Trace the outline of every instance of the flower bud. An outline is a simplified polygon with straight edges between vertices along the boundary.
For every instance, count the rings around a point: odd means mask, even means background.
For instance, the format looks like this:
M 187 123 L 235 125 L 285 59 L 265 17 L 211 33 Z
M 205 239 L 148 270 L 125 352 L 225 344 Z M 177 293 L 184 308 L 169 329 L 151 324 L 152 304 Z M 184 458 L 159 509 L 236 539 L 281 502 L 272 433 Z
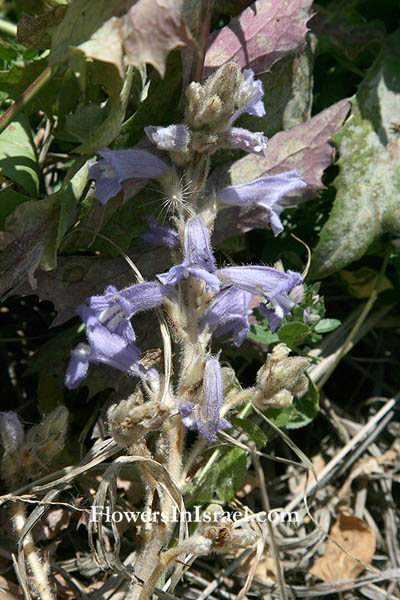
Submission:
M 278 344 L 268 356 L 266 362 L 260 369 L 257 374 L 256 399 L 255 397 L 256 404 L 263 408 L 284 408 L 290 405 L 294 396 L 302 396 L 307 390 L 309 384 L 304 372 L 310 364 L 307 358 L 297 356 L 293 357 L 288 356 L 290 349 L 284 344 Z
M 41 423 L 34 426 L 28 431 L 24 438 L 21 424 L 16 422 L 15 418 L 2 418 L 1 431 L 4 441 L 6 450 L 3 460 L 2 469 L 2 476 L 13 485 L 34 479 L 48 466 L 56 455 L 63 449 L 67 427 L 68 411 L 65 407 L 59 406 L 43 419 Z M 13 413 L 2 413 L 6 416 Z M 10 445 L 11 439 L 15 441 Z
M 230 124 L 234 114 L 248 103 L 253 94 L 253 87 L 244 80 L 239 66 L 235 63 L 229 62 L 221 67 L 209 77 L 204 86 L 194 82 L 189 85 L 186 91 L 186 95 L 188 102 L 186 113 L 186 122 L 195 130 L 205 130 L 211 133 L 218 133 L 224 131 Z
M 111 406 L 108 410 L 107 414 L 110 433 L 117 443 L 128 448 L 135 444 L 149 432 L 160 428 L 168 415 L 169 409 L 157 400 L 144 402 L 142 390 L 138 386 L 136 390 L 129 398 Z
M 244 527 L 233 528 L 233 521 L 227 516 L 226 516 L 220 505 L 210 504 L 203 513 L 202 521 L 196 531 L 196 535 L 201 536 L 211 541 L 211 545 L 210 552 L 232 552 L 244 547 L 252 545 L 256 542 L 256 534 L 248 527 Z

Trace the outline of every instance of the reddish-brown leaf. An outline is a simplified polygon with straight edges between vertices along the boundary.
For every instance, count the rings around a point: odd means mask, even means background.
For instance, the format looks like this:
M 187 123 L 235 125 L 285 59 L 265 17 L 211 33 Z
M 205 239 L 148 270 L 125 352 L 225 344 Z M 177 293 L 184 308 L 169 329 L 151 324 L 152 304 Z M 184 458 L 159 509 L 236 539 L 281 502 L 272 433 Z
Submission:
M 231 20 L 225 27 L 211 35 L 205 61 L 205 77 L 221 65 L 232 60 L 238 63 L 241 67 L 252 68 L 257 75 L 269 70 L 275 62 L 287 55 L 298 51 L 302 48 L 307 30 L 306 24 L 311 16 L 311 10 L 312 0 L 258 0 L 250 6 L 239 16 Z
M 234 185 L 255 179 L 263 176 L 270 175 L 290 170 L 297 169 L 308 187 L 292 196 L 296 199 L 287 202 L 287 206 L 309 199 L 323 186 L 321 178 L 324 171 L 332 162 L 333 148 L 329 143 L 330 137 L 339 130 L 348 112 L 350 105 L 348 100 L 344 99 L 323 111 L 311 119 L 291 129 L 280 132 L 273 136 L 269 142 L 264 156 L 249 155 L 229 165 L 224 165 L 216 169 L 212 174 L 210 181 L 218 190 L 228 185 Z M 259 208 L 239 209 L 235 207 L 221 211 L 216 228 L 216 242 L 218 243 L 227 237 L 258 227 L 265 227 L 265 211 Z

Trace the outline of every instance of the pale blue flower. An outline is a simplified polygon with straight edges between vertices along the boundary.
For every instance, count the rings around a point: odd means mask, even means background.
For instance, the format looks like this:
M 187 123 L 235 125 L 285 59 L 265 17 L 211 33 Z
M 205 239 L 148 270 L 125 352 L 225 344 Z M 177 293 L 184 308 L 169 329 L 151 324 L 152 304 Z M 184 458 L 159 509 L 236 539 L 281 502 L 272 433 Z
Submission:
M 227 187 L 217 195 L 217 199 L 221 202 L 228 205 L 235 205 L 243 207 L 248 207 L 256 205 L 264 208 L 267 212 L 267 219 L 275 236 L 283 231 L 283 226 L 280 220 L 280 213 L 286 208 L 279 203 L 286 194 L 295 190 L 304 188 L 306 185 L 302 180 L 300 174 L 294 170 L 283 173 L 259 178 L 246 183 L 236 185 Z
M 232 332 L 235 346 L 240 346 L 246 337 L 250 327 L 248 318 L 249 312 L 249 305 L 251 298 L 251 293 L 232 287 L 228 287 L 218 293 L 213 300 L 207 310 L 202 320 L 201 325 L 203 327 L 207 324 L 210 328 L 214 329 L 213 336 L 219 337 L 228 333 Z
M 175 285 L 182 279 L 190 276 L 205 280 L 207 290 L 219 291 L 219 281 L 215 273 L 215 260 L 212 251 L 208 229 L 200 218 L 191 218 L 186 225 L 184 235 L 184 260 L 181 264 L 171 267 L 168 272 L 162 274 L 158 274 L 157 277 L 163 284 L 169 286 Z
M 119 150 L 115 151 L 105 148 L 97 153 L 103 158 L 89 166 L 89 178 L 96 179 L 96 186 L 94 197 L 104 205 L 111 198 L 115 197 L 122 190 L 122 183 L 131 179 L 140 179 L 145 180 L 149 178 L 156 178 L 162 176 L 170 167 L 163 161 L 151 153 L 144 150 L 135 149 Z
M 218 359 L 210 355 L 206 359 L 203 380 L 203 397 L 199 404 L 192 403 L 180 404 L 180 411 L 183 423 L 189 430 L 198 430 L 207 442 L 211 443 L 217 441 L 217 435 L 218 430 L 223 430 L 232 426 L 226 419 L 220 417 L 220 410 L 222 403 L 223 388 L 222 381 L 221 368 Z

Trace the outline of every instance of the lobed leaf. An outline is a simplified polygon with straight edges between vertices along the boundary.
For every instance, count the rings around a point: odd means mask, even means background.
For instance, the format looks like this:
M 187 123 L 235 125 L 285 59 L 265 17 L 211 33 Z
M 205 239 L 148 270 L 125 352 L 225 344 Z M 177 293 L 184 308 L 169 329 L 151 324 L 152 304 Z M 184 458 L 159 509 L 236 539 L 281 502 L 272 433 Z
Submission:
M 335 182 L 337 193 L 330 216 L 322 230 L 319 242 L 313 254 L 310 275 L 316 278 L 325 277 L 362 257 L 370 245 L 385 232 L 400 232 L 400 142 L 392 126 L 398 121 L 400 113 L 400 88 L 398 47 L 400 43 L 400 30 L 388 38 L 388 42 L 368 72 L 353 102 L 351 116 L 336 139 L 340 154 L 340 173 Z
M 279 60 L 283 57 L 301 50 L 307 30 L 306 24 L 311 16 L 311 10 L 312 0 L 257 0 L 239 16 L 231 20 L 225 27 L 211 35 L 205 61 L 205 77 L 221 65 L 231 61 L 238 63 L 243 68 L 252 68 L 256 74 L 265 73 Z
M 51 64 L 63 63 L 68 59 L 73 48 L 78 48 L 86 57 L 115 65 L 122 79 L 125 70 L 124 63 L 136 66 L 146 63 L 152 64 L 163 77 L 165 72 L 165 64 L 168 54 L 175 48 L 186 45 L 196 46 L 189 30 L 183 21 L 184 0 L 127 0 L 98 0 L 94 3 L 90 0 L 73 0 L 63 20 L 58 26 L 51 29 L 52 39 L 52 50 L 49 60 Z

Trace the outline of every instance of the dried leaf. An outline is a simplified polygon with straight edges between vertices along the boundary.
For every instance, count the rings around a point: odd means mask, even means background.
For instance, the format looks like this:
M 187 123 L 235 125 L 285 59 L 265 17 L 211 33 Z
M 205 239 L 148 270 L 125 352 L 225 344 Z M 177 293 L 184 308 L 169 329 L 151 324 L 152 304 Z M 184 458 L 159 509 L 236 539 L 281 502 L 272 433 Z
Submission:
M 17 585 L 13 583 L 8 581 L 7 579 L 0 575 L 0 598 L 8 600 L 22 600 L 23 596 L 21 589 Z
M 33 530 L 33 535 L 36 542 L 43 540 L 49 540 L 57 536 L 62 531 L 68 528 L 71 516 L 71 512 L 63 508 L 56 508 L 48 511 L 41 521 L 37 523 Z
M 269 142 L 264 156 L 248 155 L 232 164 L 224 165 L 214 170 L 210 179 L 210 183 L 219 189 L 226 186 L 245 182 L 262 176 L 274 174 L 293 169 L 297 169 L 308 187 L 290 197 L 294 199 L 286 202 L 287 206 L 299 201 L 307 200 L 313 196 L 317 190 L 323 187 L 321 178 L 324 171 L 331 163 L 333 151 L 329 141 L 333 134 L 337 132 L 346 116 L 350 105 L 348 100 L 344 99 L 318 114 L 308 121 L 286 131 L 280 132 L 273 136 Z M 256 227 L 265 227 L 265 211 L 259 208 L 241 209 L 234 207 L 222 211 L 217 221 L 215 241 L 219 243 L 227 237 L 250 230 Z
M 252 68 L 256 74 L 264 73 L 270 69 L 272 65 L 286 55 L 299 51 L 302 47 L 307 29 L 306 24 L 311 15 L 312 0 L 258 0 L 244 11 L 240 16 L 232 19 L 228 25 L 211 35 L 205 61 L 205 77 L 221 65 L 231 60 L 237 62 L 241 67 Z
M 177 47 L 187 45 L 197 47 L 188 29 L 181 21 L 181 16 L 184 4 L 183 0 L 139 0 L 128 12 L 124 19 L 124 24 L 122 29 L 124 41 L 124 47 L 128 62 L 136 66 L 142 63 L 151 63 L 163 77 L 166 59 L 170 51 Z
M 187 45 L 196 46 L 189 30 L 183 21 L 183 0 L 98 0 L 94 3 L 90 0 L 72 0 L 65 17 L 59 25 L 51 30 L 52 38 L 52 52 L 49 58 L 51 65 L 63 62 L 70 57 L 70 52 L 77 48 L 87 57 L 115 65 L 122 78 L 124 74 L 124 60 L 135 67 L 145 63 L 152 64 L 163 77 L 166 59 L 170 51 L 177 47 Z
M 0 239 L 11 240 L 7 246 L 0 244 L 3 250 L 0 254 L 0 294 L 4 293 L 21 284 L 27 276 L 32 290 L 36 287 L 35 271 L 39 267 L 45 271 L 55 269 L 57 262 L 57 250 L 67 230 L 74 221 L 77 202 L 86 184 L 87 176 L 87 166 L 78 161 L 72 169 L 77 168 L 76 172 L 65 183 L 65 189 L 41 200 L 29 201 L 20 204 L 7 218 L 5 224 L 5 231 Z
M 338 520 L 332 527 L 330 533 L 330 538 L 327 543 L 324 555 L 316 560 L 313 566 L 310 570 L 310 574 L 324 581 L 333 581 L 339 579 L 354 579 L 363 571 L 365 567 L 337 546 L 333 540 L 336 540 L 345 550 L 353 555 L 357 559 L 368 565 L 371 563 L 375 551 L 376 541 L 375 536 L 364 520 L 352 515 L 347 515 L 341 514 Z
M 28 48 L 32 48 L 42 50 L 49 48 L 51 44 L 51 38 L 47 30 L 51 27 L 59 24 L 64 17 L 67 9 L 67 5 L 60 5 L 43 13 L 30 16 L 23 14 L 18 24 L 17 40 L 23 45 Z

